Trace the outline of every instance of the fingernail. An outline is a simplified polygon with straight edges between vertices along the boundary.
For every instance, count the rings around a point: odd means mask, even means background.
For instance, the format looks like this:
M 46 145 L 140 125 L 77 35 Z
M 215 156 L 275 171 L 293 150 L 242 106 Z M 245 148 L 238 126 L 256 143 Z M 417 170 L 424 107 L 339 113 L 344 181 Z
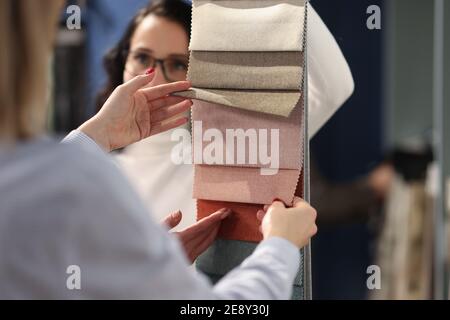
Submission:
M 221 215 L 221 218 L 224 219 L 230 215 L 231 211 L 230 209 L 225 209 L 224 213 Z
M 278 198 L 274 198 L 272 202 L 272 203 L 275 202 L 283 202 L 281 203 L 285 204 L 284 201 Z
M 178 211 L 174 213 L 173 212 L 172 217 L 176 219 L 180 217 L 181 215 L 181 211 Z
M 147 70 L 145 74 L 148 75 L 152 74 L 155 70 L 154 68 L 151 68 Z

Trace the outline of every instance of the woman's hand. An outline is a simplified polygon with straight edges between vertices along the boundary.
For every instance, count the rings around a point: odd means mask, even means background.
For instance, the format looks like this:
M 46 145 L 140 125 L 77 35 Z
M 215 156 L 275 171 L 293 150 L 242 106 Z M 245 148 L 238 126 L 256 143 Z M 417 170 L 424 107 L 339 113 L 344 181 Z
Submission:
M 181 242 L 189 261 L 194 262 L 198 256 L 204 252 L 213 242 L 216 238 L 221 222 L 231 214 L 231 210 L 224 208 L 201 220 L 180 232 L 173 232 Z M 179 211 L 167 217 L 163 222 L 171 229 L 178 225 L 182 218 L 182 213 Z
M 282 202 L 276 201 L 271 205 L 264 206 L 264 210 L 258 210 L 257 217 L 262 223 L 260 229 L 265 239 L 272 237 L 280 237 L 286 239 L 298 247 L 301 248 L 308 244 L 311 237 L 317 233 L 317 227 L 315 223 L 317 215 L 316 210 L 301 198 L 296 197 L 292 208 L 286 208 Z
M 104 105 L 99 113 L 78 128 L 90 137 L 106 151 L 109 152 L 123 147 L 153 135 L 175 128 L 184 124 L 189 120 L 186 116 L 182 116 L 192 105 L 192 101 L 179 97 L 167 96 L 171 93 L 178 91 L 187 90 L 191 86 L 189 82 L 185 81 L 176 82 L 152 87 L 146 87 L 152 80 L 155 73 L 151 72 L 144 75 L 138 76 L 116 88 Z

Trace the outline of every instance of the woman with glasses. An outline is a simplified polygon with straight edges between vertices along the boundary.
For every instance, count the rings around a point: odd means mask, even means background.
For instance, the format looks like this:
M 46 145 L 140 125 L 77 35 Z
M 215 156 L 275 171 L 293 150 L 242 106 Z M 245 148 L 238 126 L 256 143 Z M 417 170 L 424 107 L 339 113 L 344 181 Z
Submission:
M 97 105 L 99 109 L 116 87 L 151 68 L 155 68 L 155 77 L 151 86 L 186 80 L 189 57 L 188 49 L 191 20 L 191 5 L 182 1 L 154 1 L 147 7 L 138 12 L 132 20 L 117 45 L 108 52 L 104 59 L 104 64 L 108 77 L 105 88 L 98 94 Z M 171 222 L 173 226 L 179 223 L 176 229 L 180 230 L 192 225 L 195 221 L 196 206 L 192 196 L 193 171 L 192 166 L 187 164 L 176 165 L 171 158 L 171 153 L 179 141 L 171 141 L 172 130 L 166 132 L 138 142 L 123 149 L 117 157 L 120 164 L 146 203 L 159 220 L 165 218 L 169 213 L 176 212 L 178 216 Z M 189 130 L 189 122 L 182 127 Z M 184 214 L 180 224 L 180 212 Z
M 156 75 L 152 85 L 178 81 L 186 79 L 189 54 L 188 49 L 191 24 L 191 6 L 188 1 L 177 0 L 173 1 L 158 1 L 139 11 L 130 23 L 123 36 L 117 44 L 103 59 L 108 78 L 107 84 L 98 96 L 97 107 L 101 107 L 115 87 L 129 80 L 134 76 L 140 74 L 150 67 L 156 67 Z M 152 206 L 153 212 L 160 220 L 168 213 L 180 211 L 185 215 L 178 228 L 184 228 L 195 222 L 196 205 L 192 197 L 193 169 L 191 165 L 178 165 L 172 162 L 171 153 L 179 142 L 171 140 L 172 130 L 165 133 L 151 137 L 129 146 L 122 151 L 118 157 L 119 162 L 145 201 Z M 310 4 L 308 13 L 309 25 L 309 43 L 308 47 L 309 67 L 308 87 L 309 115 L 309 129 L 311 138 L 347 99 L 353 92 L 354 84 L 349 67 L 333 36 L 312 6 Z M 322 189 L 322 181 L 317 181 L 318 189 Z M 319 199 L 326 206 L 327 200 Z M 189 122 L 183 127 L 189 129 Z

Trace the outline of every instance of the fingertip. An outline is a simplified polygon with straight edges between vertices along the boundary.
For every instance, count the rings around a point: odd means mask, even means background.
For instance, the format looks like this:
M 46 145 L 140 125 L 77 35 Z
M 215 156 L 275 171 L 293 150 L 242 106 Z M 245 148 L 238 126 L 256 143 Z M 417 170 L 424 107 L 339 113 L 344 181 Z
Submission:
M 146 71 L 145 75 L 149 76 L 150 75 L 154 74 L 155 70 L 154 68 L 150 68 Z
M 149 70 L 144 74 L 139 76 L 139 78 L 147 84 L 151 82 L 154 78 L 155 74 L 156 74 L 154 70 L 151 72 L 149 72 Z
M 272 202 L 272 206 L 277 207 L 281 207 L 285 208 L 286 206 L 284 202 L 285 201 L 280 200 L 279 198 L 275 198 Z
M 189 119 L 187 118 L 189 117 L 181 117 L 176 120 L 174 120 L 173 126 L 176 127 L 182 126 L 183 125 L 187 123 Z
M 232 212 L 229 208 L 225 208 L 221 210 L 223 210 L 221 217 L 222 220 L 228 217 Z
M 293 201 L 293 207 L 297 207 L 297 206 L 302 204 L 306 202 L 306 201 L 299 197 L 295 197 Z
M 182 218 L 182 214 L 180 210 L 178 210 L 178 211 L 172 214 L 172 218 L 175 219 L 179 220 L 180 219 Z
M 262 210 L 258 210 L 256 215 L 258 220 L 262 220 L 265 214 L 266 213 Z
M 186 90 L 192 87 L 192 83 L 189 81 L 187 80 L 183 82 L 183 88 L 184 86 Z
M 272 203 L 276 202 L 280 202 L 284 204 L 284 201 L 278 198 L 274 198 L 272 201 Z
M 188 122 L 188 118 L 186 117 L 181 117 L 183 118 L 179 118 L 179 120 L 176 120 L 175 127 L 179 127 L 187 123 Z

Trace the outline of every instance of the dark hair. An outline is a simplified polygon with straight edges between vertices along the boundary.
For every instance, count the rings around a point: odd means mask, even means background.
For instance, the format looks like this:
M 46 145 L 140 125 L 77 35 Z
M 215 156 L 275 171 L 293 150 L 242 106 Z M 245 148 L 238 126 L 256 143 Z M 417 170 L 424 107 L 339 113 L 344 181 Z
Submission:
M 128 25 L 123 36 L 115 46 L 107 52 L 103 59 L 103 65 L 108 77 L 105 87 L 99 92 L 96 98 L 96 111 L 100 110 L 103 105 L 116 87 L 123 83 L 123 74 L 127 57 L 125 53 L 130 49 L 130 43 L 134 33 L 142 21 L 151 14 L 168 19 L 181 25 L 185 30 L 188 37 L 190 37 L 191 21 L 191 5 L 182 0 L 158 0 L 152 2 L 146 7 L 140 10 L 133 18 Z

